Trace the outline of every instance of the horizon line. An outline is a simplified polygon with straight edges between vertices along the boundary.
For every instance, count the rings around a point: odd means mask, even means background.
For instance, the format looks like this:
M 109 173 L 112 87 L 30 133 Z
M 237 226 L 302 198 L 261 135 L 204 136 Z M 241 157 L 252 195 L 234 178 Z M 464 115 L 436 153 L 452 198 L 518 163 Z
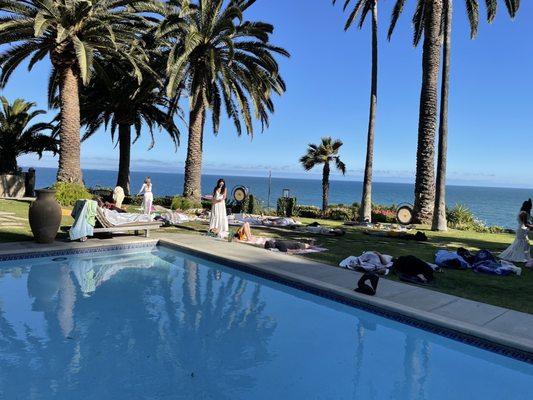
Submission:
M 496 186 L 489 184 L 485 184 L 481 183 L 477 184 L 470 183 L 470 184 L 457 183 L 449 184 L 447 182 L 446 187 L 480 187 L 498 189 L 532 190 L 533 190 L 533 187 L 503 186 Z M 278 176 L 272 176 L 272 179 L 305 180 L 321 181 L 321 178 L 319 174 L 313 174 L 303 175 L 302 177 Z M 181 175 L 185 174 L 182 172 L 176 172 L 154 171 L 132 169 L 130 172 L 154 174 Z M 251 177 L 268 179 L 270 177 L 267 174 L 263 175 L 257 174 L 250 172 L 247 174 L 238 174 L 234 175 L 230 174 L 226 174 L 227 176 L 236 177 Z M 372 181 L 376 183 L 382 183 L 402 185 L 414 185 L 414 181 L 406 182 L 396 182 L 378 179 Z M 335 174 L 330 181 L 339 182 L 352 182 L 362 184 L 363 180 L 352 179 L 348 178 L 344 179 L 335 179 Z M 113 169 L 85 168 L 82 167 L 82 171 L 97 171 L 112 172 L 116 173 L 117 171 Z M 39 169 L 57 170 L 57 168 L 51 167 L 38 167 L 32 166 L 31 168 Z M 202 176 L 216 176 L 220 175 L 210 172 L 202 172 Z M 30 168 L 30 167 L 21 164 L 21 168 Z

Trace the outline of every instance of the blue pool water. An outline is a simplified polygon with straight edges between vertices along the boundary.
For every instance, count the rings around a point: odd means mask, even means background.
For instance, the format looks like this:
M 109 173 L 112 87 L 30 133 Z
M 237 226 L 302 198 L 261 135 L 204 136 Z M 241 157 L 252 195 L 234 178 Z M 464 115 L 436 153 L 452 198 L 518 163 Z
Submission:
M 298 290 L 166 248 L 91 253 L 61 257 L 0 262 L 0 399 L 114 399 L 400 399 L 470 399 L 530 399 L 533 386 L 533 365 L 525 363 L 458 342 Z

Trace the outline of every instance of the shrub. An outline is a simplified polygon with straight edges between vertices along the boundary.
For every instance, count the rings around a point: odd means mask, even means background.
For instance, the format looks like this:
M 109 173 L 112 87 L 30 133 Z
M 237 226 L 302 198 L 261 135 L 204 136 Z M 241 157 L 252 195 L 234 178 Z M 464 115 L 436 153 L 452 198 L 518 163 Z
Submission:
M 372 204 L 372 222 L 377 223 L 395 223 L 397 220 L 396 214 L 397 212 L 397 206 L 393 204 L 393 205 L 388 206 L 376 204 Z
M 330 207 L 323 213 L 323 217 L 327 219 L 341 221 L 351 221 L 354 217 L 354 213 L 351 207 L 341 206 L 334 206 Z
M 262 202 L 253 195 L 251 193 L 245 200 L 241 206 L 242 212 L 249 214 L 260 214 L 262 213 L 264 208 Z
M 312 218 L 316 219 L 321 217 L 321 211 L 319 207 L 313 206 L 298 205 L 295 211 L 297 216 L 304 218 Z
M 371 214 L 372 216 L 372 222 L 377 223 L 392 223 L 396 222 L 396 211 L 392 210 L 384 209 L 380 208 L 382 209 L 373 209 Z
M 457 203 L 454 208 L 447 210 L 447 217 L 448 227 L 459 230 L 469 230 L 481 233 L 502 233 L 506 231 L 503 227 L 495 226 L 488 227 L 485 223 L 477 218 L 467 207 Z
M 158 205 L 166 208 L 170 208 L 171 207 L 173 198 L 169 196 L 163 196 L 161 197 L 155 197 L 153 201 L 154 206 L 155 205 Z
M 143 202 L 143 196 L 139 196 L 135 195 L 136 196 L 125 196 L 123 203 L 123 204 L 137 206 L 141 206 Z
M 450 210 L 447 210 L 447 219 L 450 226 L 455 227 L 470 226 L 475 223 L 475 217 L 471 211 L 466 207 L 460 204 L 456 204 L 454 208 Z
M 92 196 L 89 192 L 83 185 L 72 183 L 60 182 L 56 182 L 51 188 L 56 190 L 56 199 L 63 207 L 73 206 L 77 200 L 84 199 L 92 199 Z
M 95 186 L 91 188 L 87 188 L 88 192 L 94 197 L 100 198 L 104 201 L 109 201 L 109 202 L 113 201 L 113 189 L 105 187 L 98 185 Z
M 296 211 L 297 199 L 294 197 L 280 197 L 277 202 L 277 214 L 278 216 L 287 217 L 291 217 L 296 216 Z
M 228 211 L 232 213 L 240 213 L 244 210 L 243 209 L 242 203 L 238 203 L 235 201 L 227 198 L 226 202 L 226 206 Z M 212 205 L 212 201 L 202 201 L 202 207 L 205 209 L 211 209 Z
M 264 212 L 264 205 L 259 199 L 252 195 L 250 195 L 242 202 L 238 202 L 230 199 L 226 200 L 226 205 L 227 209 L 234 213 L 260 214 Z M 203 208 L 208 208 L 212 207 L 210 202 Z
M 201 204 L 200 202 L 196 202 L 182 196 L 176 196 L 172 199 L 171 204 L 171 208 L 174 210 L 182 210 L 182 211 L 201 208 Z
M 111 188 L 98 185 L 95 186 L 87 189 L 90 193 L 96 196 L 106 197 L 111 196 L 112 196 L 113 192 L 113 189 Z
M 509 230 L 504 228 L 505 227 L 497 226 L 490 226 L 488 227 L 487 228 L 487 232 L 490 233 L 508 233 Z
M 322 218 L 341 221 L 356 221 L 358 217 L 358 212 L 359 212 L 357 204 L 350 206 L 348 206 L 341 204 L 329 206 L 325 213 L 320 208 L 315 206 L 298 205 L 295 210 L 297 216 L 304 218 L 308 218 L 317 219 Z
M 359 221 L 360 215 L 360 204 L 358 203 L 353 203 L 350 207 L 350 208 L 352 211 L 352 221 Z

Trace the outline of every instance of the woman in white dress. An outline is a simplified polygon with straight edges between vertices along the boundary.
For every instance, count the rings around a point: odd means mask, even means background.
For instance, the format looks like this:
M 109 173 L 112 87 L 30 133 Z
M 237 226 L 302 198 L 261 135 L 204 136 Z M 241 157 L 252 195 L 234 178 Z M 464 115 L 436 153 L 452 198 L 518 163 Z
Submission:
M 138 194 L 139 195 L 143 194 L 143 205 L 144 213 L 150 215 L 151 213 L 153 200 L 152 185 L 150 177 L 147 177 L 144 181 L 144 182 L 141 189 Z
M 530 254 L 530 246 L 528 236 L 529 231 L 533 226 L 528 223 L 528 213 L 525 211 L 521 211 L 518 216 L 518 227 L 516 233 L 516 237 L 513 243 L 504 251 L 499 256 L 500 258 L 507 261 L 516 262 L 527 262 L 531 259 Z
M 210 220 L 209 230 L 214 233 L 221 237 L 227 237 L 229 230 L 225 201 L 227 196 L 227 191 L 224 179 L 219 179 L 215 188 L 213 192 L 212 206 Z

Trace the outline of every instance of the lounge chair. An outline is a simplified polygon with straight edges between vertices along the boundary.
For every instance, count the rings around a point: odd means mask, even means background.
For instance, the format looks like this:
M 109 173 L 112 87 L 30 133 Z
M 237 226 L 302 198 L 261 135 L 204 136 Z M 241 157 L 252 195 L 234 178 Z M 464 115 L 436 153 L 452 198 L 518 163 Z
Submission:
M 137 235 L 140 231 L 144 231 L 146 237 L 149 237 L 150 231 L 161 227 L 162 223 L 158 221 L 151 221 L 150 216 L 143 214 L 136 214 L 120 213 L 115 210 L 106 209 L 97 206 L 96 201 L 88 200 L 78 200 L 75 205 L 71 215 L 75 220 L 73 225 L 69 228 L 64 229 L 69 232 L 69 236 L 71 240 L 78 240 L 85 241 L 88 236 L 92 236 L 96 233 L 114 233 L 132 231 Z M 86 217 L 89 206 L 95 210 L 96 227 L 93 227 Z
M 150 231 L 153 230 L 158 229 L 162 226 L 162 222 L 156 221 L 146 222 L 148 221 L 142 221 L 123 223 L 118 223 L 115 221 L 110 221 L 106 215 L 106 210 L 99 207 L 98 206 L 97 211 L 96 218 L 102 227 L 100 228 L 94 228 L 94 233 L 115 233 L 127 231 L 134 231 L 135 235 L 138 235 L 140 231 L 144 231 L 146 237 L 150 237 Z

